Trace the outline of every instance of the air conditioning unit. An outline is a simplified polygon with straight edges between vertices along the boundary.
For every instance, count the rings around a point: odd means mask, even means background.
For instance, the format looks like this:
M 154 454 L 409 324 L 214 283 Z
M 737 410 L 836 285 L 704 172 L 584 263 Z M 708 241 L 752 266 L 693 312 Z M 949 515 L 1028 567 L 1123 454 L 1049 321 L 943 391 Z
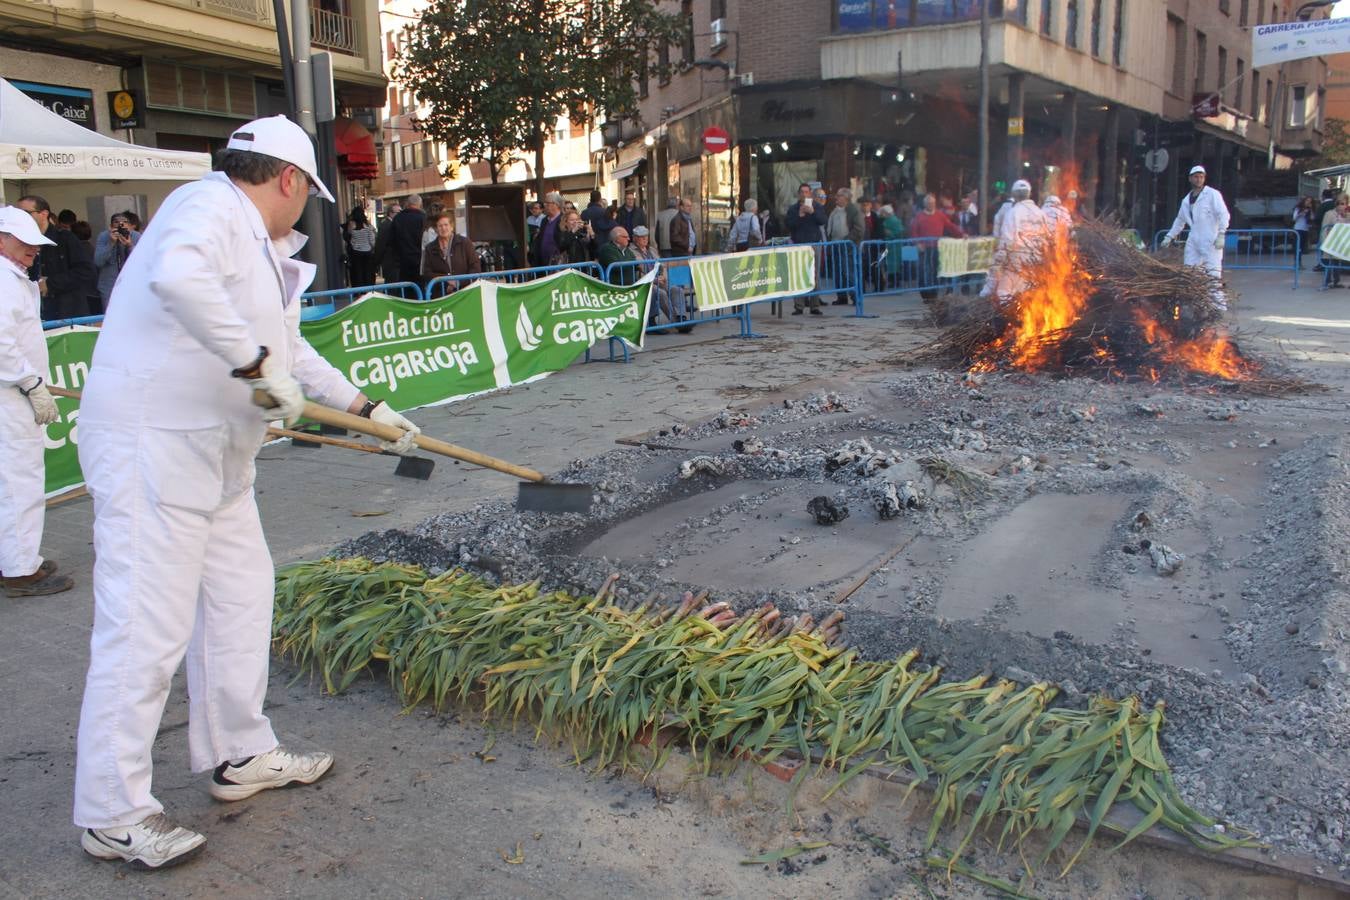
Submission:
M 711 21 L 710 34 L 710 50 L 716 50 L 726 46 L 727 41 L 726 26 L 725 18 L 719 18 Z

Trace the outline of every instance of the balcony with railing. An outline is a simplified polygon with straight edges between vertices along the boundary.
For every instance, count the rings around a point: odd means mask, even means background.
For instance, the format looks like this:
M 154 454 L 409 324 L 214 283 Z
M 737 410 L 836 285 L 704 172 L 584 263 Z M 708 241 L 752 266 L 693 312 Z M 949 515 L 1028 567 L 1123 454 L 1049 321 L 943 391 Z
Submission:
M 980 15 L 979 0 L 841 0 L 835 7 L 834 34 L 844 34 L 931 25 L 979 21 Z M 990 7 L 991 18 L 1014 20 L 1026 24 L 1025 8 L 1021 0 L 992 0 Z
M 313 46 L 353 56 L 360 56 L 360 51 L 357 21 L 353 16 L 314 7 L 311 10 L 311 42 Z

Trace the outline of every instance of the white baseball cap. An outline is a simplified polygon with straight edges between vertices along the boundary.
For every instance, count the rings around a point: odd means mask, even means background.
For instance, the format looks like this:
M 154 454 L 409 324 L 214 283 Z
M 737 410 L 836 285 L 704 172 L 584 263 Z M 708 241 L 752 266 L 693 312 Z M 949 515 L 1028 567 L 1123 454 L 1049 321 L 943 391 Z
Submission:
M 39 229 L 36 221 L 28 211 L 12 206 L 0 207 L 0 232 L 8 233 L 20 241 L 31 246 L 54 245 L 55 242 L 45 237 Z
M 1027 180 L 1019 179 L 1013 183 L 1011 190 L 1015 192 L 1023 190 L 1029 192 L 1031 191 L 1031 186 Z
M 1055 195 L 1048 195 L 1044 200 L 1043 205 L 1048 206 L 1057 206 L 1061 205 L 1061 201 L 1059 197 Z
M 1201 174 L 1206 174 L 1205 168 L 1201 165 L 1195 165 L 1189 171 L 1188 175 Z
M 322 197 L 332 203 L 335 199 L 318 176 L 313 142 L 303 129 L 283 115 L 275 115 L 250 122 L 236 130 L 231 136 L 226 146 L 229 150 L 247 151 L 273 157 L 296 166 L 306 175 Z

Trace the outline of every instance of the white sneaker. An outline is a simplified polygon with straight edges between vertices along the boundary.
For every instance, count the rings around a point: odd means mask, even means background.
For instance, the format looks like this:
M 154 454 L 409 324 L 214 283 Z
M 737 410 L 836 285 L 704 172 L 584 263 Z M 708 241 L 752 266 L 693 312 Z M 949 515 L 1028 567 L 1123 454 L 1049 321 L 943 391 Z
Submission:
M 237 766 L 227 762 L 216 767 L 208 790 L 214 798 L 224 801 L 242 800 L 261 791 L 294 783 L 310 784 L 322 777 L 332 766 L 334 759 L 332 754 L 327 752 L 296 753 L 278 747 L 268 752 L 257 755 Z
M 122 859 L 139 869 L 156 869 L 176 865 L 194 857 L 205 844 L 205 836 L 172 823 L 162 812 L 148 817 L 138 824 L 99 829 L 87 828 L 81 836 L 81 847 L 92 856 L 105 860 Z

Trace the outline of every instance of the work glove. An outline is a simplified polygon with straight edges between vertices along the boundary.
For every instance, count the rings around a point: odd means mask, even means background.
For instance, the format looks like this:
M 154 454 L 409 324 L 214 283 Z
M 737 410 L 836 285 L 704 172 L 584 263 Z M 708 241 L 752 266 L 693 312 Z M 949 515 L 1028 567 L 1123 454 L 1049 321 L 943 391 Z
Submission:
M 402 456 L 410 453 L 415 445 L 415 437 L 420 433 L 420 428 L 393 409 L 383 401 L 378 401 L 370 411 L 369 418 L 376 423 L 401 429 L 406 433 L 397 441 L 387 442 L 381 442 L 380 447 L 385 450 Z
M 289 426 L 302 416 L 305 403 L 304 393 L 300 385 L 272 356 L 266 347 L 260 347 L 259 357 L 249 366 L 231 371 L 232 376 L 243 379 L 252 389 L 265 393 L 270 399 L 271 405 L 264 407 L 263 415 L 266 420 L 281 419 Z
M 20 385 L 19 390 L 28 400 L 33 409 L 35 425 L 45 426 L 57 421 L 59 414 L 54 397 L 43 383 L 42 378 L 35 376 L 30 376 L 30 385 L 26 388 Z
M 1170 235 L 1166 235 L 1162 240 L 1160 246 L 1161 250 L 1167 248 L 1173 243 L 1173 237 Z
M 1216 237 L 1214 243 L 1214 249 L 1219 250 L 1224 249 L 1225 239 L 1225 233 L 1221 232 Z

